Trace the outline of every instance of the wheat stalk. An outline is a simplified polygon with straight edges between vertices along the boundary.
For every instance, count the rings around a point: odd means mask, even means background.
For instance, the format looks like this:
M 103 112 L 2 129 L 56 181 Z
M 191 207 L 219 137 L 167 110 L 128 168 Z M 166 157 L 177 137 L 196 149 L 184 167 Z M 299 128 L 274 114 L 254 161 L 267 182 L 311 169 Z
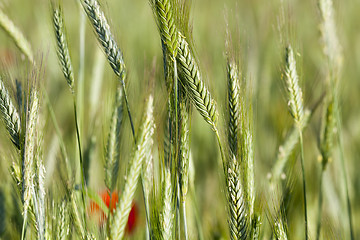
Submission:
M 182 202 L 185 202 L 186 195 L 188 191 L 188 176 L 190 149 L 190 142 L 189 135 L 190 135 L 189 131 L 190 131 L 189 109 L 185 100 L 180 103 L 180 119 L 181 123 L 180 130 L 180 145 L 179 164 L 178 169 L 179 167 L 179 183 L 181 199 Z
M 326 111 L 324 122 L 324 125 L 321 137 L 320 148 L 321 153 L 322 157 L 322 169 L 325 170 L 328 162 L 329 162 L 332 153 L 334 137 L 336 129 L 335 117 L 334 106 L 334 99 L 330 99 L 327 106 Z
M 66 35 L 65 27 L 63 18 L 63 14 L 62 10 L 60 6 L 56 8 L 52 5 L 53 11 L 53 24 L 55 32 L 56 41 L 57 49 L 57 53 L 61 68 L 65 78 L 72 93 L 73 95 L 74 93 L 74 77 L 72 65 L 67 42 Z
M 173 221 L 175 216 L 174 209 L 173 198 L 172 193 L 173 195 L 173 189 L 171 181 L 171 175 L 170 170 L 166 167 L 164 174 L 161 199 L 162 199 L 162 209 L 160 215 L 160 217 L 161 239 L 168 240 L 174 239 L 173 238 L 173 231 L 174 223 Z
M 175 60 L 176 54 L 177 56 L 178 36 L 177 38 L 178 32 L 175 23 L 175 19 L 173 11 L 174 7 L 171 0 L 150 0 L 157 23 L 161 38 L 172 60 Z
M 288 98 L 288 104 L 289 110 L 295 122 L 299 132 L 301 166 L 302 174 L 303 196 L 304 211 L 305 229 L 305 239 L 308 240 L 308 226 L 307 209 L 306 186 L 305 168 L 304 159 L 303 141 L 302 130 L 303 120 L 304 116 L 303 105 L 302 93 L 301 89 L 299 85 L 299 78 L 297 74 L 296 67 L 296 63 L 293 50 L 290 45 L 286 49 L 286 62 L 285 77 L 286 75 L 285 81 L 287 86 Z
M 228 138 L 229 148 L 231 152 L 230 154 L 237 156 L 238 152 L 238 140 L 240 133 L 239 124 L 240 126 L 240 115 L 241 109 L 240 100 L 239 93 L 240 95 L 239 80 L 239 75 L 237 66 L 233 60 L 228 59 L 227 63 L 228 85 L 228 107 L 229 111 L 228 132 Z
M 18 112 L 13 103 L 6 88 L 5 87 L 0 77 L 0 110 L 7 130 L 10 136 L 12 141 L 17 148 L 20 149 L 20 120 Z
M 178 49 L 177 60 L 179 63 L 180 80 L 186 91 L 187 95 L 206 122 L 211 125 L 212 129 L 217 133 L 216 122 L 216 108 L 215 103 L 201 78 L 199 69 L 195 59 L 187 42 L 184 36 L 179 33 L 179 44 Z
M 271 174 L 271 184 L 275 183 L 279 180 L 285 166 L 289 158 L 296 146 L 299 142 L 299 131 L 297 126 L 294 126 L 291 130 L 290 132 L 284 140 L 282 145 L 279 147 L 274 166 L 272 167 Z M 304 115 L 301 127 L 301 131 L 305 131 L 304 130 L 307 126 L 308 125 L 313 112 L 305 108 Z
M 113 223 L 111 227 L 111 235 L 113 239 L 122 239 L 124 235 L 126 223 L 131 209 L 132 202 L 135 192 L 143 161 L 148 156 L 147 153 L 151 149 L 152 145 L 152 138 L 154 131 L 155 126 L 153 116 L 153 100 L 152 96 L 150 96 L 147 103 L 145 120 L 143 122 L 139 137 L 138 142 L 134 156 L 129 164 L 129 170 L 126 176 L 125 180 L 125 185 L 119 204 L 115 213 Z
M 106 55 L 109 63 L 113 70 L 115 74 L 119 77 L 122 75 L 126 74 L 125 64 L 123 59 L 123 55 L 114 38 L 111 32 L 110 27 L 108 23 L 104 14 L 100 8 L 100 6 L 96 0 L 83 0 L 81 2 L 86 13 L 97 35 L 97 38 L 100 43 L 101 44 Z M 125 86 L 122 80 L 122 82 L 123 88 Z
M 119 160 L 120 128 L 121 127 L 123 107 L 122 102 L 122 92 L 119 87 L 116 92 L 116 98 L 114 104 L 113 111 L 110 124 L 110 128 L 108 137 L 106 153 L 105 172 L 105 184 L 109 190 L 113 190 L 118 176 Z
M 74 120 L 75 120 L 76 134 L 79 153 L 80 168 L 82 191 L 82 201 L 84 210 L 86 205 L 85 200 L 85 184 L 84 167 L 82 153 L 80 131 L 78 119 L 78 113 L 76 105 L 76 100 L 74 90 L 74 76 L 73 74 L 71 60 L 66 39 L 65 28 L 61 7 L 56 8 L 52 5 L 53 11 L 53 22 L 55 33 L 56 40 L 57 44 L 57 53 L 58 57 L 64 76 L 67 81 L 68 85 L 73 96 Z M 86 215 L 84 211 L 85 229 L 86 227 Z
M 246 199 L 243 188 L 242 183 L 240 172 L 240 167 L 234 155 L 230 160 L 227 166 L 226 173 L 226 187 L 227 191 L 228 203 L 229 217 L 228 222 L 230 230 L 230 236 L 232 240 L 243 239 L 247 239 L 248 223 L 248 215 L 246 210 L 247 208 L 245 200 Z
M 99 42 L 102 46 L 105 54 L 110 65 L 114 72 L 118 77 L 122 86 L 123 91 L 128 114 L 131 126 L 133 136 L 135 142 L 135 132 L 127 96 L 125 83 L 126 75 L 126 69 L 125 64 L 123 59 L 123 55 L 114 38 L 111 32 L 110 27 L 103 12 L 100 8 L 100 6 L 96 0 L 81 0 L 82 5 L 95 31 L 97 38 Z
M 33 54 L 30 43 L 28 41 L 20 30 L 15 25 L 9 17 L 3 12 L 1 8 L 0 9 L 0 27 L 2 27 L 7 34 L 13 39 L 16 45 L 19 49 L 28 59 L 31 63 L 35 63 L 33 58 Z
M 288 104 L 289 110 L 292 116 L 299 126 L 300 126 L 304 114 L 303 107 L 302 91 L 299 85 L 299 79 L 296 68 L 296 61 L 294 55 L 294 53 L 290 45 L 286 48 L 286 61 L 285 78 L 285 82 L 287 86 L 288 100 Z
M 178 165 L 178 175 L 179 181 L 180 199 L 182 207 L 183 220 L 185 240 L 189 239 L 188 238 L 187 230 L 186 211 L 186 198 L 188 190 L 189 174 L 189 170 L 190 148 L 190 126 L 189 113 L 190 109 L 186 100 L 180 101 L 180 134 L 179 132 L 180 138 L 179 154 Z
M 23 181 L 22 179 L 23 187 L 23 213 L 24 217 L 23 224 L 22 239 L 24 239 L 25 228 L 26 226 L 28 213 L 34 191 L 34 161 L 36 141 L 36 133 L 38 117 L 39 104 L 39 100 L 37 91 L 34 88 L 31 92 L 30 98 L 31 102 L 29 104 L 26 122 L 25 147 L 24 146 L 23 160 L 22 171 Z
M 322 207 L 322 176 L 326 166 L 329 157 L 331 156 L 332 138 L 336 135 L 339 152 L 342 174 L 346 196 L 346 201 L 350 235 L 350 239 L 355 239 L 354 235 L 351 205 L 349 194 L 349 188 L 348 186 L 346 169 L 344 157 L 344 152 L 341 133 L 342 132 L 341 119 L 338 95 L 339 91 L 338 88 L 341 75 L 343 60 L 342 47 L 339 41 L 336 28 L 333 4 L 333 0 L 320 0 L 319 4 L 322 20 L 320 24 L 320 28 L 323 42 L 323 50 L 328 62 L 328 91 L 330 96 L 326 108 L 326 114 L 323 119 L 325 122 L 321 138 L 320 149 L 323 158 L 319 193 L 319 210 L 316 239 L 320 238 L 321 219 Z M 336 129 L 337 133 L 333 134 Z

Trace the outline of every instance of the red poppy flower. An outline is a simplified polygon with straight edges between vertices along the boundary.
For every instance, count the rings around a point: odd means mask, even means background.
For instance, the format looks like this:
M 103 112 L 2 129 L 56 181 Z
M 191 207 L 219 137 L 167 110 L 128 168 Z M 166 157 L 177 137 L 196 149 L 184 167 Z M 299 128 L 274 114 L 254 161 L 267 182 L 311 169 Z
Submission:
M 99 193 L 99 195 L 105 204 L 109 209 L 110 206 L 110 211 L 113 213 L 119 200 L 119 197 L 118 192 L 114 191 L 111 195 L 111 199 L 110 200 L 110 195 L 108 190 L 105 189 Z M 128 221 L 126 227 L 126 232 L 127 234 L 131 234 L 133 233 L 136 226 L 138 213 L 138 208 L 135 202 L 133 202 L 131 210 L 129 214 Z M 95 201 L 90 201 L 90 215 L 94 217 L 98 216 L 99 218 L 99 226 L 103 225 L 107 217 L 107 213 L 104 213 L 104 212 Z

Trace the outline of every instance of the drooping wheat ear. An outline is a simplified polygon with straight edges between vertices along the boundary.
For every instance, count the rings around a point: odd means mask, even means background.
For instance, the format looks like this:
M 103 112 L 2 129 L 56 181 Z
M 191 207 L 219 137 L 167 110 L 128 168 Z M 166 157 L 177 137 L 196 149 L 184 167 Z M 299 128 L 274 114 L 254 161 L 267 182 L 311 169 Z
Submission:
M 323 128 L 322 134 L 321 136 L 320 149 L 322 157 L 322 167 L 325 171 L 328 162 L 329 162 L 332 153 L 334 138 L 336 127 L 334 108 L 334 99 L 330 99 L 327 106 L 326 111 L 324 122 L 325 126 Z
M 242 239 L 246 239 L 248 234 L 248 218 L 246 202 L 246 198 L 243 189 L 242 182 L 242 178 L 240 172 L 240 167 L 234 155 L 232 157 L 227 165 L 226 173 L 226 177 L 228 205 L 229 216 L 228 221 L 229 226 L 230 230 L 230 236 L 232 240 Z
M 172 101 L 174 111 L 171 112 L 174 125 L 173 131 L 174 139 L 173 138 L 176 151 L 174 155 L 176 162 L 178 158 L 179 140 L 179 98 L 178 94 L 179 94 L 178 74 L 176 57 L 178 49 L 177 50 L 178 42 L 178 31 L 175 24 L 176 2 L 172 0 L 150 0 L 155 17 L 161 37 L 161 41 L 165 49 L 163 49 L 164 59 L 164 65 L 166 84 L 168 88 L 170 96 L 170 101 Z
M 99 3 L 95 0 L 81 0 L 82 5 L 92 25 L 97 36 L 98 40 L 102 46 L 109 63 L 112 68 L 114 72 L 118 77 L 122 86 L 122 88 L 131 126 L 133 136 L 135 141 L 135 134 L 134 127 L 130 111 L 130 107 L 128 101 L 126 90 L 125 82 L 126 76 L 126 67 L 123 59 L 123 55 L 114 38 L 110 30 L 110 26 L 108 24 L 104 14 L 100 8 Z
M 256 213 L 255 213 L 252 219 L 251 228 L 250 239 L 253 240 L 258 240 L 260 236 L 261 216 Z
M 18 29 L 8 16 L 3 12 L 1 8 L 0 9 L 0 27 L 4 29 L 4 30 L 14 41 L 16 45 L 19 49 L 28 59 L 31 63 L 34 63 L 33 54 L 30 43 L 27 40 L 24 36 L 22 32 Z
M 63 73 L 65 78 L 66 79 L 72 93 L 74 94 L 74 77 L 72 65 L 67 42 L 65 26 L 63 18 L 63 13 L 61 8 L 59 5 L 56 9 L 53 5 L 53 22 L 56 40 L 57 50 L 57 54 L 60 64 Z
M 228 106 L 229 110 L 228 133 L 228 139 L 230 154 L 237 156 L 238 152 L 238 140 L 240 133 L 239 124 L 240 126 L 240 118 L 241 106 L 239 96 L 240 92 L 239 83 L 239 74 L 237 66 L 233 60 L 228 60 L 227 64 L 228 84 Z
M 175 2 L 171 0 L 150 0 L 157 23 L 161 38 L 171 58 L 175 58 L 177 54 L 178 38 L 178 32 L 175 23 L 175 19 L 172 6 Z
M 113 190 L 118 176 L 119 160 L 120 135 L 120 129 L 123 115 L 122 94 L 121 88 L 118 88 L 116 92 L 116 98 L 114 102 L 112 115 L 110 125 L 110 129 L 107 142 L 106 156 L 105 169 L 105 184 L 109 190 Z
M 111 234 L 113 239 L 122 239 L 124 235 L 126 223 L 130 212 L 133 199 L 144 159 L 148 156 L 147 152 L 148 153 L 152 147 L 153 141 L 153 135 L 155 126 L 153 116 L 153 98 L 154 97 L 150 96 L 147 103 L 145 119 L 142 125 L 138 139 L 138 144 L 134 156 L 129 164 L 129 170 L 126 176 L 125 181 L 125 185 L 119 204 L 115 213 L 113 222 L 111 228 Z
M 0 110 L 7 130 L 10 136 L 12 141 L 17 148 L 20 149 L 20 120 L 19 115 L 17 110 L 13 104 L 8 92 L 0 77 Z
M 286 231 L 286 226 L 284 224 L 282 219 L 280 218 L 279 218 L 275 220 L 274 225 L 274 234 L 276 239 L 279 240 L 286 240 L 288 239 Z
M 290 45 L 286 48 L 286 60 L 285 79 L 286 87 L 288 95 L 288 104 L 289 110 L 292 116 L 299 126 L 300 126 L 303 118 L 304 113 L 303 108 L 303 100 L 302 93 L 301 89 L 299 85 L 299 79 L 296 68 L 296 62 L 293 50 Z
M 173 222 L 175 214 L 174 215 L 173 200 L 173 190 L 171 181 L 171 173 L 169 168 L 166 168 L 164 174 L 163 184 L 162 189 L 162 208 L 160 216 L 161 240 L 162 239 L 167 240 L 171 240 L 173 235 L 173 230 L 174 224 Z
M 342 56 L 342 48 L 339 42 L 337 34 L 335 20 L 332 0 L 319 0 L 319 6 L 320 10 L 322 19 L 320 27 L 323 43 L 323 50 L 329 61 L 330 68 L 336 71 L 333 73 L 338 74 L 341 69 L 343 57 Z
M 187 105 L 188 105 L 186 101 L 182 101 L 181 103 L 180 101 L 180 122 L 181 120 L 180 129 L 180 149 L 178 170 L 179 174 L 179 181 L 180 193 L 181 201 L 184 202 L 188 191 L 189 166 L 190 148 L 190 143 L 189 134 L 190 136 L 189 130 L 190 132 L 189 109 Z
M 80 0 L 88 17 L 97 35 L 97 38 L 100 43 L 101 44 L 106 55 L 109 63 L 113 70 L 115 74 L 119 77 L 126 71 L 122 53 L 115 40 L 110 30 L 108 23 L 104 14 L 100 8 L 100 6 L 96 0 Z
M 56 239 L 65 240 L 69 238 L 70 231 L 69 210 L 68 204 L 67 200 L 63 200 L 58 206 L 58 213 L 56 217 L 57 222 L 56 229 Z
M 294 126 L 291 130 L 290 132 L 284 140 L 282 145 L 280 146 L 276 157 L 274 166 L 272 167 L 271 174 L 271 182 L 274 183 L 278 180 L 279 180 L 281 175 L 290 156 L 295 148 L 295 147 L 299 142 L 299 131 L 297 126 Z M 302 131 L 306 128 L 309 123 L 312 113 L 310 110 L 306 109 L 305 108 L 304 115 L 301 127 L 301 131 Z
M 217 132 L 216 124 L 216 120 L 217 114 L 216 109 L 215 102 L 211 96 L 200 76 L 200 71 L 197 63 L 194 57 L 189 45 L 186 40 L 185 37 L 179 34 L 179 42 L 177 58 L 179 65 L 180 80 L 186 91 L 187 95 L 206 122 L 211 125 L 212 129 Z
M 23 156 L 22 174 L 23 178 L 23 213 L 24 217 L 23 234 L 25 229 L 24 228 L 26 225 L 27 220 L 27 216 L 32 198 L 32 195 L 34 191 L 34 161 L 36 141 L 36 135 L 38 116 L 39 102 L 38 93 L 34 88 L 31 92 L 29 106 L 27 112 L 26 127 L 25 140 L 25 144 Z

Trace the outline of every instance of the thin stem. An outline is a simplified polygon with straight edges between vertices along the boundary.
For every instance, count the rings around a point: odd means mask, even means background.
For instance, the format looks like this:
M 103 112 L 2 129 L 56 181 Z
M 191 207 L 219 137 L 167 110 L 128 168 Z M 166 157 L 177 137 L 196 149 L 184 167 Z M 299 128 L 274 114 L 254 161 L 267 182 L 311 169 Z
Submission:
M 336 102 L 336 115 L 337 119 L 338 131 L 337 138 L 339 146 L 340 156 L 341 165 L 345 188 L 347 204 L 347 208 L 349 220 L 350 235 L 350 239 L 352 240 L 356 239 L 354 237 L 353 227 L 352 216 L 352 212 L 350 199 L 349 194 L 347 179 L 347 176 L 345 162 L 343 149 L 343 145 L 341 135 L 341 121 L 340 114 L 338 110 L 338 105 Z
M 135 146 L 136 146 L 136 137 L 135 133 L 134 126 L 131 114 L 128 100 L 126 90 L 124 84 L 123 86 L 123 90 L 125 102 L 130 123 L 133 137 Z
M 183 224 L 184 232 L 185 240 L 188 240 L 187 226 L 186 211 L 186 203 L 185 198 L 182 202 L 182 212 Z
M 301 156 L 301 166 L 302 174 L 303 192 L 304 209 L 305 227 L 305 239 L 308 240 L 308 224 L 307 212 L 307 208 L 306 189 L 306 182 L 305 173 L 304 158 L 303 139 L 302 132 L 299 124 L 299 136 L 300 140 Z
M 320 240 L 321 226 L 322 211 L 323 199 L 322 188 L 323 176 L 325 169 L 322 167 L 320 174 L 319 191 L 318 208 L 318 216 L 317 223 L 316 236 L 316 240 Z
M 177 67 L 177 63 L 175 57 L 173 61 L 174 67 L 174 83 L 173 81 L 174 99 L 175 117 L 175 158 L 175 159 L 176 164 L 178 159 L 179 145 L 179 125 L 178 102 L 179 104 L 178 97 L 178 84 Z
M 177 58 L 173 57 L 174 75 L 173 84 L 174 98 L 175 118 L 175 160 L 174 158 L 176 169 L 178 169 L 179 151 L 179 114 L 178 110 L 179 108 L 178 103 L 179 105 L 178 92 L 178 83 L 177 68 L 177 64 L 176 59 Z M 174 192 L 178 193 L 176 197 L 177 201 L 176 219 L 177 225 L 177 235 L 178 239 L 180 239 L 181 233 L 180 212 L 180 202 L 179 198 L 180 194 L 180 190 L 178 178 L 179 177 L 177 171 L 175 179 L 178 180 L 175 182 L 178 189 Z
M 180 181 L 176 181 L 176 189 L 175 193 L 177 193 L 176 200 L 176 226 L 175 233 L 176 239 L 180 240 L 181 238 L 181 227 L 180 210 L 180 200 L 179 198 L 180 194 L 180 190 L 178 182 Z M 177 177 L 176 178 L 177 180 Z
M 225 165 L 225 157 L 221 142 L 219 134 L 217 129 L 214 130 L 218 141 L 218 144 L 219 148 L 222 161 L 222 165 L 223 167 L 224 173 L 226 172 Z
M 21 236 L 21 240 L 24 240 L 25 238 L 26 231 L 27 219 L 27 213 L 25 213 L 23 221 L 22 231 Z
M 82 192 L 82 197 L 84 220 L 85 232 L 86 230 L 86 211 L 85 192 L 85 187 L 84 170 L 84 166 L 83 162 L 81 146 L 80 135 L 80 130 L 79 130 L 76 104 L 76 100 L 74 96 L 74 102 L 73 100 L 74 106 L 74 112 L 76 131 L 77 138 L 79 153 L 80 166 L 81 174 L 81 181 L 82 189 L 81 194 Z
M 111 212 L 112 200 L 112 196 L 113 192 L 109 190 L 108 190 L 110 194 L 109 193 L 110 199 L 110 203 L 108 209 L 107 218 L 106 227 L 107 235 L 109 239 L 112 239 L 110 226 L 111 218 L 110 220 L 111 216 Z
M 84 81 L 85 59 L 85 44 L 86 18 L 85 14 L 80 7 L 80 9 L 79 9 L 80 13 L 80 17 L 79 21 L 80 26 L 79 37 L 79 43 L 80 47 L 79 52 L 79 69 L 77 87 L 77 103 L 79 108 L 77 109 L 78 113 L 78 121 L 80 133 L 83 129 L 84 110 Z

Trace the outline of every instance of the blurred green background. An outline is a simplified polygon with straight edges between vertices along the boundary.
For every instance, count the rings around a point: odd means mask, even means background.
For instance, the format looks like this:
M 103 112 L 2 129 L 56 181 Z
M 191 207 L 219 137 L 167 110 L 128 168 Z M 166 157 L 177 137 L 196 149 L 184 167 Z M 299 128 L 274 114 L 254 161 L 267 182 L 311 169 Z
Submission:
M 217 102 L 221 118 L 224 122 L 226 107 L 226 87 L 225 31 L 227 23 L 237 50 L 237 56 L 241 64 L 242 73 L 253 95 L 255 157 L 257 200 L 263 211 L 263 221 L 265 226 L 267 221 L 266 207 L 271 195 L 267 183 L 267 176 L 273 165 L 278 148 L 293 124 L 287 109 L 285 89 L 281 77 L 283 69 L 283 48 L 289 38 L 298 54 L 297 60 L 305 104 L 310 109 L 325 91 L 326 61 L 323 54 L 319 28 L 320 16 L 316 0 L 223 0 L 195 0 L 192 4 L 191 16 L 193 27 L 193 40 L 203 76 Z M 160 39 L 149 3 L 145 0 L 108 0 L 101 3 L 124 56 L 128 72 L 127 84 L 130 104 L 136 128 L 140 123 L 143 106 L 151 81 L 155 81 L 155 96 L 156 138 L 161 152 L 164 116 L 166 109 L 166 90 L 164 82 Z M 100 49 L 88 22 L 76 0 L 63 0 L 63 7 L 69 45 L 75 73 L 75 81 L 79 80 L 80 42 L 80 23 L 85 20 L 85 53 L 83 102 L 79 104 L 83 112 L 81 128 L 84 150 L 93 142 L 95 147 L 90 159 L 89 186 L 96 190 L 104 189 L 103 174 L 104 149 L 115 90 L 116 80 Z M 340 89 L 340 104 L 342 113 L 344 149 L 355 233 L 360 237 L 360 176 L 358 172 L 360 168 L 360 31 L 359 19 L 360 0 L 335 0 L 334 5 L 338 34 L 343 49 L 344 61 Z M 75 157 L 76 147 L 71 95 L 56 58 L 55 44 L 49 0 L 1 0 L 0 6 L 21 30 L 31 43 L 37 61 L 43 61 L 43 79 L 39 79 L 43 84 L 53 107 L 70 155 Z M 191 149 L 196 171 L 196 190 L 198 204 L 206 240 L 227 232 L 226 212 L 220 178 L 221 174 L 216 165 L 218 154 L 215 136 L 199 114 L 194 112 L 192 122 Z M 324 178 L 324 212 L 323 223 L 324 239 L 335 239 L 348 238 L 348 225 L 342 176 L 337 150 Z M 315 236 L 319 174 L 320 170 L 318 142 L 322 112 L 322 104 L 304 134 L 306 174 L 308 185 L 308 195 L 310 236 Z M 1 74 L 6 76 L 10 87 L 16 79 L 26 82 L 32 69 L 9 37 L 1 29 L 0 34 L 0 50 Z M 299 160 L 285 177 L 293 179 L 294 185 L 289 208 L 288 224 L 290 240 L 302 234 L 302 202 L 300 165 Z M 45 149 L 45 161 L 48 189 L 55 189 L 53 176 L 56 176 L 56 162 L 59 158 L 59 150 L 56 135 L 44 103 L 42 111 L 46 120 Z M 14 152 L 6 136 L 6 131 L 2 124 L 0 129 L 0 180 L 3 186 L 11 180 L 9 168 Z M 131 133 L 128 122 L 125 115 L 121 157 L 124 167 L 132 149 Z M 292 158 L 297 160 L 298 148 Z M 77 88 L 82 84 L 75 82 Z M 137 202 L 142 200 L 138 195 Z

